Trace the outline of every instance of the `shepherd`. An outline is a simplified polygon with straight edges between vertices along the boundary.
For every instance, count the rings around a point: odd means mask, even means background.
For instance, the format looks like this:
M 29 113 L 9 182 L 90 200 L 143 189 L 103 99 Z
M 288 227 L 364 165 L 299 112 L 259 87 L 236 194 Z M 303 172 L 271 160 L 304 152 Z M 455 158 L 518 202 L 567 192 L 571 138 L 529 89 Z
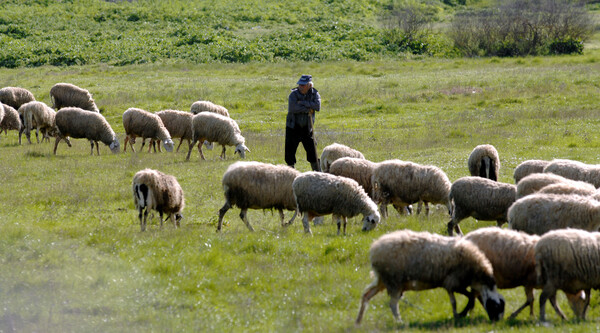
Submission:
M 321 99 L 318 91 L 313 87 L 312 75 L 302 75 L 297 83 L 298 87 L 293 89 L 288 98 L 288 113 L 286 119 L 285 146 L 285 161 L 289 167 L 295 167 L 296 159 L 295 155 L 299 144 L 301 142 L 307 154 L 307 160 L 311 165 L 312 171 L 320 171 L 314 133 L 315 112 L 320 111 Z

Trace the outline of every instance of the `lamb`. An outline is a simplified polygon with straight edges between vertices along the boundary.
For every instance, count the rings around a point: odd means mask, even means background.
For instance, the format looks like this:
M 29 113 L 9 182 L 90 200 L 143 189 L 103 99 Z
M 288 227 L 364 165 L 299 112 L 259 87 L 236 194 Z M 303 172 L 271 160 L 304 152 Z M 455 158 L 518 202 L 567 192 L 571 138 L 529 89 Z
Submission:
M 513 176 L 515 180 L 515 184 L 517 184 L 526 176 L 536 173 L 543 173 L 544 167 L 548 165 L 551 161 L 541 160 L 526 160 L 517 166 L 514 171 Z
M 551 230 L 566 228 L 575 228 L 590 231 L 596 231 L 600 226 L 600 202 L 590 197 L 575 195 L 533 194 L 520 199 L 513 204 L 508 211 L 508 222 L 511 229 L 523 231 L 527 233 L 541 235 Z
M 49 141 L 49 135 L 56 136 L 56 129 L 54 123 L 56 113 L 52 108 L 48 107 L 45 103 L 37 101 L 33 101 L 24 104 L 19 108 L 18 113 L 23 115 L 25 132 L 28 141 L 31 145 L 30 132 L 35 125 L 36 129 L 36 139 L 39 144 L 39 136 L 40 128 L 42 131 L 42 142 L 44 138 Z
M 6 87 L 1 89 L 0 90 L 0 102 L 8 105 L 17 110 L 24 104 L 35 100 L 34 96 L 31 92 L 24 88 L 18 87 Z
M 370 258 L 374 280 L 365 290 L 362 295 L 360 309 L 356 321 L 356 325 L 360 323 L 369 300 L 385 288 L 390 296 L 389 305 L 396 321 L 401 321 L 398 307 L 398 303 L 404 292 L 408 290 L 423 290 L 441 287 L 447 291 L 452 307 L 453 314 L 455 319 L 466 316 L 475 304 L 475 298 L 478 294 L 491 321 L 497 321 L 503 317 L 505 304 L 504 298 L 497 292 L 491 263 L 482 252 L 471 242 L 461 238 L 448 237 L 426 232 L 416 232 L 409 230 L 400 230 L 382 236 L 373 242 L 370 248 Z M 454 293 L 459 293 L 468 297 L 469 301 L 463 312 L 457 313 Z M 471 291 L 466 290 L 470 285 Z
M 327 146 L 323 149 L 320 159 L 320 171 L 325 172 L 329 172 L 330 167 L 333 162 L 338 159 L 344 157 L 351 157 L 356 158 L 365 159 L 364 155 L 359 151 L 338 143 L 334 143 Z
M 551 173 L 562 176 L 569 179 L 587 182 L 593 184 L 595 188 L 600 188 L 600 165 L 590 165 L 578 161 L 568 160 L 552 160 L 544 169 L 544 173 Z
M 97 154 L 99 154 L 98 140 L 109 146 L 112 153 L 119 153 L 120 145 L 117 137 L 110 125 L 100 113 L 88 111 L 75 107 L 67 107 L 59 110 L 55 116 L 55 124 L 58 131 L 54 147 L 54 155 L 56 155 L 57 146 L 62 139 L 65 139 L 69 147 L 71 147 L 70 140 L 66 137 L 77 138 L 85 138 L 89 140 L 91 145 L 91 154 L 93 155 L 94 142 L 96 145 Z
M 0 133 L 3 129 L 6 134 L 8 130 L 15 130 L 20 131 L 21 134 L 22 124 L 19 115 L 18 111 L 12 107 L 6 104 L 3 104 L 4 113 L 4 117 L 0 123 Z M 19 134 L 19 143 L 21 143 L 21 137 Z
M 303 221 L 304 231 L 311 235 L 310 222 L 314 217 L 332 214 L 337 220 L 337 232 L 339 236 L 341 223 L 343 221 L 344 235 L 346 231 L 347 218 L 355 216 L 359 214 L 363 214 L 363 231 L 368 231 L 374 228 L 380 220 L 380 215 L 375 204 L 368 196 L 364 190 L 356 181 L 352 179 L 319 172 L 306 172 L 296 177 L 292 185 L 294 195 L 298 211 L 303 214 Z
M 172 152 L 174 145 L 169 132 L 158 115 L 149 112 L 138 108 L 128 108 L 123 114 L 123 124 L 126 134 L 124 145 L 124 152 L 126 152 L 127 144 L 129 141 L 132 151 L 135 153 L 134 145 L 136 137 L 142 137 L 143 139 L 140 150 L 142 150 L 145 144 L 145 139 L 148 138 L 160 140 L 168 152 Z
M 441 169 L 435 166 L 425 165 L 420 165 L 415 163 L 396 160 L 390 160 L 378 163 L 373 172 L 372 178 L 373 196 L 375 202 L 384 204 L 393 203 L 398 206 L 407 206 L 413 203 L 419 202 L 417 213 L 421 212 L 421 201 L 425 203 L 426 213 L 429 214 L 429 207 L 428 203 L 443 204 L 450 210 L 450 203 L 448 196 L 452 185 L 447 176 Z
M 201 112 L 194 116 L 192 120 L 192 142 L 190 145 L 186 160 L 189 160 L 193 148 L 197 141 L 201 143 L 205 141 L 219 143 L 222 147 L 221 159 L 225 159 L 226 145 L 237 147 L 233 153 L 239 153 L 241 158 L 245 158 L 245 151 L 251 152 L 245 145 L 245 139 L 241 134 L 238 124 L 232 119 L 219 114 L 208 112 Z M 201 158 L 205 160 L 201 145 L 197 145 Z
M 160 218 L 160 226 L 162 229 L 163 217 L 163 213 L 167 214 L 165 220 L 169 218 L 175 227 L 179 227 L 181 219 L 183 218 L 182 212 L 185 204 L 183 191 L 180 185 L 174 176 L 168 175 L 157 170 L 145 169 L 138 172 L 134 175 L 132 185 L 134 202 L 135 206 L 139 213 L 138 215 L 142 233 L 146 228 L 147 217 L 150 210 L 158 211 Z
M 534 248 L 536 265 L 536 271 L 540 285 L 543 286 L 539 301 L 540 305 L 540 321 L 545 322 L 545 305 L 548 298 L 562 320 L 567 318 L 557 306 L 556 299 L 556 293 L 559 289 L 568 294 L 575 294 L 583 289 L 586 302 L 581 310 L 575 312 L 577 317 L 584 319 L 590 302 L 591 288 L 597 288 L 600 283 L 600 244 L 600 233 L 573 229 L 562 229 L 548 232 L 541 237 Z
M 497 181 L 498 179 L 500 164 L 498 153 L 494 146 L 488 144 L 484 145 L 479 145 L 474 148 L 468 159 L 468 166 L 471 176 L 477 176 Z
M 518 182 L 517 187 L 517 200 L 531 194 L 535 193 L 541 190 L 545 187 L 549 185 L 556 184 L 568 184 L 593 191 L 596 190 L 594 186 L 586 182 L 572 180 L 552 173 L 535 173 L 525 177 Z
M 516 200 L 516 186 L 512 184 L 497 182 L 486 178 L 478 177 L 462 177 L 453 183 L 450 190 L 449 199 L 452 203 L 451 215 L 452 217 L 448 225 L 448 234 L 453 236 L 453 230 L 462 236 L 462 232 L 457 223 L 468 217 L 472 217 L 479 220 L 496 220 L 499 227 L 507 221 L 507 212 L 509 208 Z
M 77 107 L 86 110 L 99 113 L 101 113 L 88 90 L 79 87 L 68 83 L 57 83 L 50 89 L 50 97 L 52 101 L 54 109 L 58 110 L 64 107 Z
M 230 117 L 228 110 L 224 107 L 220 105 L 215 104 L 209 101 L 195 101 L 191 106 L 191 112 L 194 116 L 195 115 L 201 112 L 211 112 L 219 114 L 228 117 Z
M 219 211 L 219 218 L 217 231 L 221 231 L 223 218 L 226 212 L 233 206 L 237 206 L 241 209 L 240 217 L 250 231 L 254 231 L 247 217 L 247 209 L 278 209 L 281 220 L 281 225 L 285 227 L 283 209 L 294 211 L 294 214 L 288 224 L 292 223 L 297 214 L 296 208 L 296 204 L 292 188 L 292 183 L 296 177 L 301 173 L 292 167 L 256 162 L 243 162 L 239 161 L 229 166 L 223 177 L 222 182 L 225 194 L 225 203 Z
M 192 122 L 193 114 L 187 112 L 175 110 L 164 110 L 156 113 L 156 115 L 159 116 L 163 123 L 163 124 L 168 131 L 172 139 L 175 138 L 180 138 L 180 142 L 177 147 L 176 152 L 178 152 L 183 140 L 188 140 L 188 146 L 191 141 L 192 137 Z

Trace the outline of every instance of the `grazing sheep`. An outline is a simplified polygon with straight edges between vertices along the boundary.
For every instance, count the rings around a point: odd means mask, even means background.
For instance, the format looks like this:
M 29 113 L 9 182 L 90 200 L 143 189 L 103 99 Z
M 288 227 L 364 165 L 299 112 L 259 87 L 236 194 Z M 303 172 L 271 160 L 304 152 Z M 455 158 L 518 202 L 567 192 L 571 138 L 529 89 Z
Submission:
M 364 155 L 359 151 L 338 143 L 334 143 L 327 146 L 323 149 L 320 159 L 320 171 L 325 172 L 329 172 L 330 167 L 333 162 L 338 159 L 344 157 L 351 157 L 356 158 L 365 159 Z
M 508 211 L 508 222 L 511 229 L 523 231 L 527 233 L 541 235 L 551 230 L 566 228 L 575 228 L 590 231 L 597 231 L 600 226 L 600 202 L 591 197 L 576 195 L 533 194 L 517 200 Z
M 223 218 L 226 212 L 233 206 L 237 206 L 241 209 L 240 217 L 250 231 L 254 231 L 247 217 L 247 209 L 277 209 L 279 212 L 282 226 L 285 226 L 283 209 L 294 211 L 294 214 L 288 224 L 292 223 L 297 214 L 296 208 L 296 204 L 292 188 L 292 183 L 296 177 L 301 173 L 291 167 L 280 165 L 275 165 L 257 162 L 240 162 L 230 165 L 224 174 L 222 182 L 226 201 L 222 208 L 219 211 L 219 218 L 217 231 L 221 231 Z
M 8 130 L 16 130 L 21 132 L 22 127 L 23 129 L 22 123 L 20 119 L 18 111 L 12 107 L 6 104 L 3 104 L 4 113 L 4 117 L 0 123 L 0 132 L 3 130 L 6 134 Z M 21 142 L 21 137 L 19 134 L 19 145 Z
M 219 114 L 228 117 L 230 117 L 228 110 L 224 107 L 220 105 L 215 104 L 209 101 L 195 101 L 191 106 L 191 112 L 194 116 L 195 115 L 201 112 L 211 112 Z
M 79 87 L 68 83 L 57 83 L 50 89 L 50 97 L 52 101 L 54 109 L 59 110 L 64 107 L 77 107 L 86 110 L 101 113 L 88 90 Z
M 484 145 L 479 145 L 474 148 L 468 159 L 468 166 L 471 176 L 477 176 L 497 181 L 498 179 L 500 164 L 498 153 L 494 146 L 488 144 Z
M 175 227 L 180 227 L 180 222 L 183 217 L 181 213 L 184 208 L 184 196 L 182 188 L 174 176 L 168 175 L 156 170 L 149 169 L 145 169 L 138 172 L 134 175 L 132 184 L 134 201 L 135 206 L 139 213 L 138 217 L 140 221 L 141 231 L 145 231 L 147 218 L 149 211 L 154 210 L 158 211 L 160 218 L 160 225 L 162 229 L 163 217 L 163 213 L 167 214 L 165 221 L 170 218 Z
M 573 183 L 562 183 L 552 184 L 544 187 L 536 193 L 555 194 L 570 194 L 586 196 L 590 196 L 596 200 L 600 200 L 599 193 L 591 184 L 577 181 L 573 181 Z
M 586 188 L 593 191 L 596 188 L 592 185 L 581 181 L 577 181 L 570 179 L 551 173 L 535 173 L 525 177 L 518 182 L 517 187 L 517 200 L 531 194 L 538 192 L 548 185 L 557 184 L 568 184 L 582 188 Z
M 337 220 L 337 232 L 339 236 L 341 223 L 343 221 L 344 235 L 346 231 L 347 218 L 355 216 L 359 214 L 363 214 L 363 231 L 367 231 L 373 229 L 380 220 L 380 215 L 374 202 L 370 199 L 365 191 L 356 181 L 352 179 L 319 172 L 306 172 L 296 177 L 292 185 L 295 199 L 298 211 L 303 214 L 303 224 L 305 232 L 311 234 L 310 226 L 310 222 L 314 217 L 332 214 Z
M 225 159 L 226 145 L 237 147 L 233 153 L 239 153 L 241 158 L 245 158 L 245 151 L 251 152 L 245 145 L 245 139 L 241 134 L 238 124 L 231 118 L 218 114 L 210 112 L 201 112 L 194 116 L 192 120 L 192 142 L 190 145 L 186 160 L 189 160 L 193 148 L 196 143 L 206 141 L 219 143 L 222 147 L 221 159 Z M 201 143 L 198 146 L 201 158 L 205 161 Z
M 542 287 L 542 292 L 539 299 L 540 307 L 540 321 L 545 322 L 545 305 L 548 298 L 562 320 L 567 318 L 558 307 L 556 301 L 556 290 L 562 290 L 568 294 L 577 294 L 580 290 L 584 290 L 585 304 L 581 310 L 575 312 L 576 316 L 584 320 L 590 301 L 592 287 L 597 289 L 600 284 L 600 242 L 600 233 L 573 229 L 561 229 L 548 232 L 540 238 L 535 247 L 536 270 L 539 282 Z
M 448 196 L 452 184 L 445 173 L 439 168 L 435 166 L 425 165 L 420 165 L 415 163 L 397 160 L 390 160 L 378 163 L 373 172 L 372 178 L 373 196 L 375 202 L 384 204 L 393 203 L 397 206 L 405 207 L 414 203 L 419 203 L 417 213 L 419 214 L 421 210 L 421 201 L 425 203 L 426 213 L 429 214 L 429 207 L 428 203 L 439 204 L 443 204 L 450 210 L 450 203 Z
M 515 180 L 515 184 L 517 184 L 526 176 L 536 173 L 543 173 L 544 167 L 548 165 L 551 161 L 541 160 L 526 160 L 517 166 L 514 171 L 513 176 Z
M 18 113 L 22 115 L 24 122 L 25 133 L 28 141 L 31 145 L 30 133 L 34 126 L 36 127 L 36 138 L 38 144 L 39 142 L 39 133 L 42 129 L 42 141 L 45 139 L 50 142 L 49 135 L 56 136 L 55 121 L 55 116 L 56 112 L 45 104 L 45 103 L 37 101 L 33 101 L 24 104 L 19 108 Z
M 494 221 L 500 226 L 507 221 L 507 212 L 509 208 L 516 200 L 516 186 L 512 184 L 497 182 L 486 178 L 478 177 L 462 177 L 453 183 L 450 190 L 449 199 L 452 203 L 451 214 L 452 218 L 448 224 L 448 234 L 453 236 L 453 230 L 462 236 L 462 232 L 457 223 L 468 217 L 472 217 L 479 220 Z
M 140 150 L 142 150 L 145 144 L 145 139 L 149 138 L 161 141 L 167 151 L 172 152 L 174 145 L 169 132 L 158 115 L 149 112 L 138 108 L 128 108 L 123 114 L 123 124 L 126 134 L 124 145 L 124 152 L 126 152 L 127 144 L 129 141 L 132 151 L 135 152 L 134 145 L 136 137 L 140 137 L 143 138 L 142 144 Z
M 0 90 L 0 102 L 8 105 L 17 110 L 24 104 L 35 100 L 34 96 L 31 92 L 24 88 L 16 87 L 6 87 L 1 89 Z
M 69 147 L 72 147 L 67 137 L 76 138 L 84 138 L 89 140 L 91 145 L 91 154 L 93 155 L 94 142 L 96 146 L 97 154 L 99 154 L 98 140 L 109 146 L 112 153 L 118 153 L 120 146 L 118 139 L 115 133 L 112 129 L 110 125 L 100 113 L 90 111 L 75 107 L 61 108 L 55 115 L 55 124 L 58 131 L 54 147 L 54 155 L 56 155 L 57 146 L 62 139 L 65 139 Z
M 552 160 L 544 169 L 544 173 L 551 173 L 562 176 L 569 179 L 587 182 L 593 184 L 595 188 L 600 188 L 600 165 L 592 165 L 583 163 L 578 161 L 568 160 Z
M 191 141 L 192 137 L 192 122 L 193 114 L 187 112 L 175 110 L 164 110 L 156 113 L 156 115 L 159 116 L 163 123 L 163 124 L 168 131 L 172 139 L 176 138 L 180 138 L 180 142 L 177 147 L 176 152 L 178 152 L 183 140 L 188 140 L 188 146 Z
M 404 292 L 408 290 L 424 290 L 442 287 L 447 291 L 452 307 L 453 315 L 455 319 L 466 316 L 475 304 L 475 298 L 478 294 L 491 321 L 495 321 L 503 318 L 505 302 L 503 297 L 497 292 L 491 264 L 484 254 L 471 242 L 463 239 L 443 236 L 426 232 L 416 232 L 409 230 L 401 230 L 384 235 L 372 243 L 370 250 L 370 258 L 374 280 L 362 294 L 360 309 L 356 321 L 356 325 L 360 323 L 369 300 L 385 288 L 390 296 L 389 305 L 396 321 L 401 321 L 398 307 L 398 303 Z M 457 313 L 454 293 L 459 293 L 468 297 L 469 301 L 463 312 Z M 471 291 L 466 290 L 470 285 Z

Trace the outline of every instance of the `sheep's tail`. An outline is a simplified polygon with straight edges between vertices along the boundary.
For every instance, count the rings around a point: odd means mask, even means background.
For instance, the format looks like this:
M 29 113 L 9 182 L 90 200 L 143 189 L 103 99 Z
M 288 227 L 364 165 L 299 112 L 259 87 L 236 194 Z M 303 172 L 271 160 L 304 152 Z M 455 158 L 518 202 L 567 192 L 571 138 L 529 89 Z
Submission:
M 142 208 L 142 209 L 148 206 L 148 198 L 149 190 L 147 185 L 143 184 L 135 184 L 134 188 L 134 192 L 136 199 L 136 205 L 138 208 Z
M 52 104 L 52 108 L 55 109 L 56 109 L 56 100 L 54 95 L 52 94 L 50 94 L 50 96 Z

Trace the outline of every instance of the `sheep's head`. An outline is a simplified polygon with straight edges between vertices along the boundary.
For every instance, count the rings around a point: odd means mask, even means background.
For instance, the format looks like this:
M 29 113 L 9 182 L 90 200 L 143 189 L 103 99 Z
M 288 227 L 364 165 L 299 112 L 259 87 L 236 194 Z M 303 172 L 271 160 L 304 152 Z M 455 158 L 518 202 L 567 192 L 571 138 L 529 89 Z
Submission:
M 380 220 L 380 216 L 379 212 L 375 211 L 375 212 L 365 216 L 363 219 L 363 226 L 362 231 L 368 231 L 374 229 L 379 222 Z
M 236 153 L 240 154 L 241 159 L 242 158 L 245 158 L 245 153 L 246 151 L 250 152 L 250 150 L 242 143 L 241 143 L 237 145 L 235 150 L 234 153 L 234 154 Z
M 174 145 L 173 141 L 169 138 L 164 140 L 163 141 L 163 145 L 167 151 L 168 152 L 172 152 L 174 147 Z
M 118 140 L 119 139 L 116 139 L 110 143 L 109 146 L 110 149 L 113 154 L 119 153 L 120 149 L 120 144 Z
M 482 285 L 480 293 L 482 302 L 490 320 L 493 321 L 497 321 L 503 318 L 505 306 L 505 301 L 502 295 L 497 292 L 495 285 L 494 284 L 493 290 L 486 285 Z M 477 289 L 474 285 L 473 288 Z

